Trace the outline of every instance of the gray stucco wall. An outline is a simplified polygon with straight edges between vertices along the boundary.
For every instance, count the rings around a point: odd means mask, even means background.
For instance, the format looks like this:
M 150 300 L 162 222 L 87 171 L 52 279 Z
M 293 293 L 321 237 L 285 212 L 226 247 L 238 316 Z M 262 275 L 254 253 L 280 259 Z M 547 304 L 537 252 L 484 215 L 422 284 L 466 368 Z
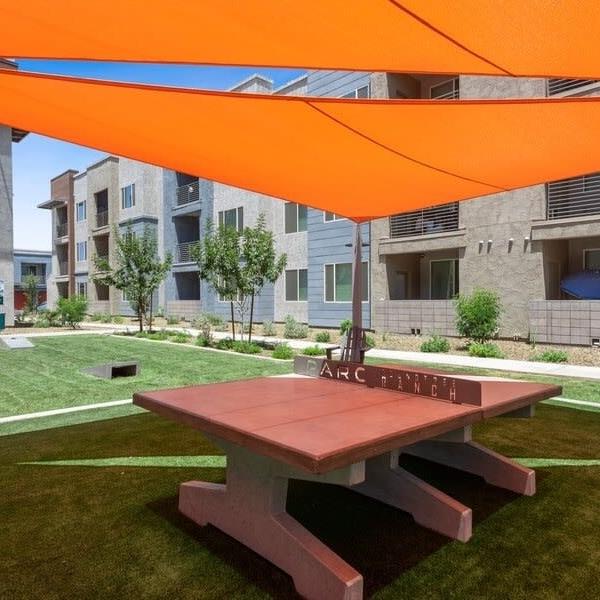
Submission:
M 14 323 L 14 274 L 13 251 L 13 194 L 12 171 L 12 133 L 9 127 L 0 126 L 0 280 L 4 280 L 4 305 L 0 308 L 0 312 L 4 312 L 7 327 Z

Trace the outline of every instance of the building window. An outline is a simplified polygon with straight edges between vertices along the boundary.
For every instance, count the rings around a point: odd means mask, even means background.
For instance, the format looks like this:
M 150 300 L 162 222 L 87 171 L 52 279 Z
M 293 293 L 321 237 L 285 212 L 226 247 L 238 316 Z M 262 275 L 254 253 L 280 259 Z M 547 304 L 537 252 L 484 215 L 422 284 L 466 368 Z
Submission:
M 356 99 L 365 98 L 369 98 L 370 94 L 369 85 L 365 85 L 367 86 L 362 86 L 340 97 L 343 98 L 352 98 Z
M 341 263 L 337 264 L 325 264 L 325 302 L 351 302 L 352 298 L 352 263 Z M 362 302 L 368 301 L 369 289 L 369 281 L 368 262 L 362 262 Z
M 600 270 L 600 249 L 584 249 L 584 270 Z
M 236 228 L 238 232 L 242 233 L 244 228 L 243 211 L 243 207 L 236 208 L 223 211 L 219 211 L 218 216 L 218 221 L 219 227 L 231 227 Z
M 78 282 L 77 285 L 77 294 L 79 295 L 87 298 L 87 282 Z
M 77 262 L 87 261 L 87 241 L 82 241 L 84 242 L 77 242 L 76 247 L 76 256 Z
M 307 269 L 294 269 L 285 271 L 285 285 L 286 301 L 307 301 L 307 290 L 308 286 L 307 279 Z
M 345 217 L 343 217 L 331 212 L 324 212 L 324 221 L 327 222 L 331 222 L 341 220 L 345 220 Z
M 430 262 L 430 299 L 452 299 L 459 291 L 459 263 L 458 259 L 448 259 L 446 260 L 434 260 Z
M 121 189 L 121 209 L 127 209 L 135 206 L 135 184 L 131 184 L 122 188 Z
M 430 99 L 459 99 L 459 78 L 454 78 L 432 86 L 430 87 Z
M 45 264 L 21 263 L 21 277 L 23 278 L 29 275 L 35 276 L 45 281 Z
M 285 205 L 285 233 L 293 233 L 305 231 L 307 230 L 307 206 L 301 205 L 291 202 L 287 202 Z
M 85 221 L 86 219 L 86 203 L 87 202 L 83 201 L 82 202 L 78 202 L 76 205 L 76 218 L 77 222 Z

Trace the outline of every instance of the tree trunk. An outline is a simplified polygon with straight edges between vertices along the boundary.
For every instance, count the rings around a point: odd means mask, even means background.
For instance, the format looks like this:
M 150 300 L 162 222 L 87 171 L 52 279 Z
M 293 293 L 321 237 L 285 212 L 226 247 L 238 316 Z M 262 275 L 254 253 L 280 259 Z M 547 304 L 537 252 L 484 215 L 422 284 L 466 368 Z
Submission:
M 249 332 L 248 341 L 251 342 L 253 323 L 253 319 L 254 301 L 255 295 L 253 290 L 251 297 L 250 315 L 249 322 Z
M 138 309 L 137 311 L 139 323 L 139 332 L 142 333 L 143 331 L 143 315 L 140 307 L 138 303 Z
M 232 338 L 234 342 L 235 340 L 235 328 L 234 311 L 234 307 L 233 300 L 230 301 L 231 314 L 231 318 Z
M 149 315 L 148 322 L 149 330 L 152 331 L 153 319 L 153 294 L 150 295 L 149 311 Z

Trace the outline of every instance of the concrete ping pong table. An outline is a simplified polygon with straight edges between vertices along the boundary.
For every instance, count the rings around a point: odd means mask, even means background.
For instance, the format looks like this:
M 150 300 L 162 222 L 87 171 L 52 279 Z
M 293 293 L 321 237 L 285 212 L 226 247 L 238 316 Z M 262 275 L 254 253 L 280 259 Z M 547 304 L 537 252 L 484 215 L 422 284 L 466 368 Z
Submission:
M 361 575 L 286 513 L 288 479 L 298 479 L 342 485 L 411 514 L 418 524 L 466 543 L 472 532 L 472 511 L 467 507 L 398 466 L 399 453 L 407 453 L 483 477 L 488 483 L 526 495 L 535 494 L 535 473 L 471 440 L 471 424 L 499 415 L 522 417 L 532 416 L 535 402 L 561 394 L 559 386 L 478 377 L 454 376 L 430 370 L 372 366 L 298 357 L 297 369 L 312 376 L 269 377 L 134 394 L 134 404 L 199 430 L 225 451 L 227 458 L 226 485 L 192 480 L 180 486 L 179 511 L 200 525 L 212 524 L 278 566 L 292 577 L 297 591 L 308 599 L 355 600 L 362 599 L 363 580 Z

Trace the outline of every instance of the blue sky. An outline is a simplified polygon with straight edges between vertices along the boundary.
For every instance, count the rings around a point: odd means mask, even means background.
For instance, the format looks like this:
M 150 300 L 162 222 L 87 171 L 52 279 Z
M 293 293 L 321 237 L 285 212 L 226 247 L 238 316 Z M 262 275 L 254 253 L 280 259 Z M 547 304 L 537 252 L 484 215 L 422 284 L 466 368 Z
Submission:
M 35 207 L 49 198 L 49 182 L 51 178 L 70 168 L 81 170 L 101 157 L 104 154 L 92 149 L 62 142 L 41 136 L 30 134 L 22 142 L 13 145 L 14 207 L 14 248 L 50 250 L 51 246 L 51 227 L 50 212 Z M 227 89 L 254 73 L 258 72 L 274 80 L 274 85 L 277 86 L 300 75 L 303 71 L 282 69 L 235 68 L 90 62 L 24 60 L 19 62 L 20 70 L 70 75 L 92 78 L 209 89 Z

